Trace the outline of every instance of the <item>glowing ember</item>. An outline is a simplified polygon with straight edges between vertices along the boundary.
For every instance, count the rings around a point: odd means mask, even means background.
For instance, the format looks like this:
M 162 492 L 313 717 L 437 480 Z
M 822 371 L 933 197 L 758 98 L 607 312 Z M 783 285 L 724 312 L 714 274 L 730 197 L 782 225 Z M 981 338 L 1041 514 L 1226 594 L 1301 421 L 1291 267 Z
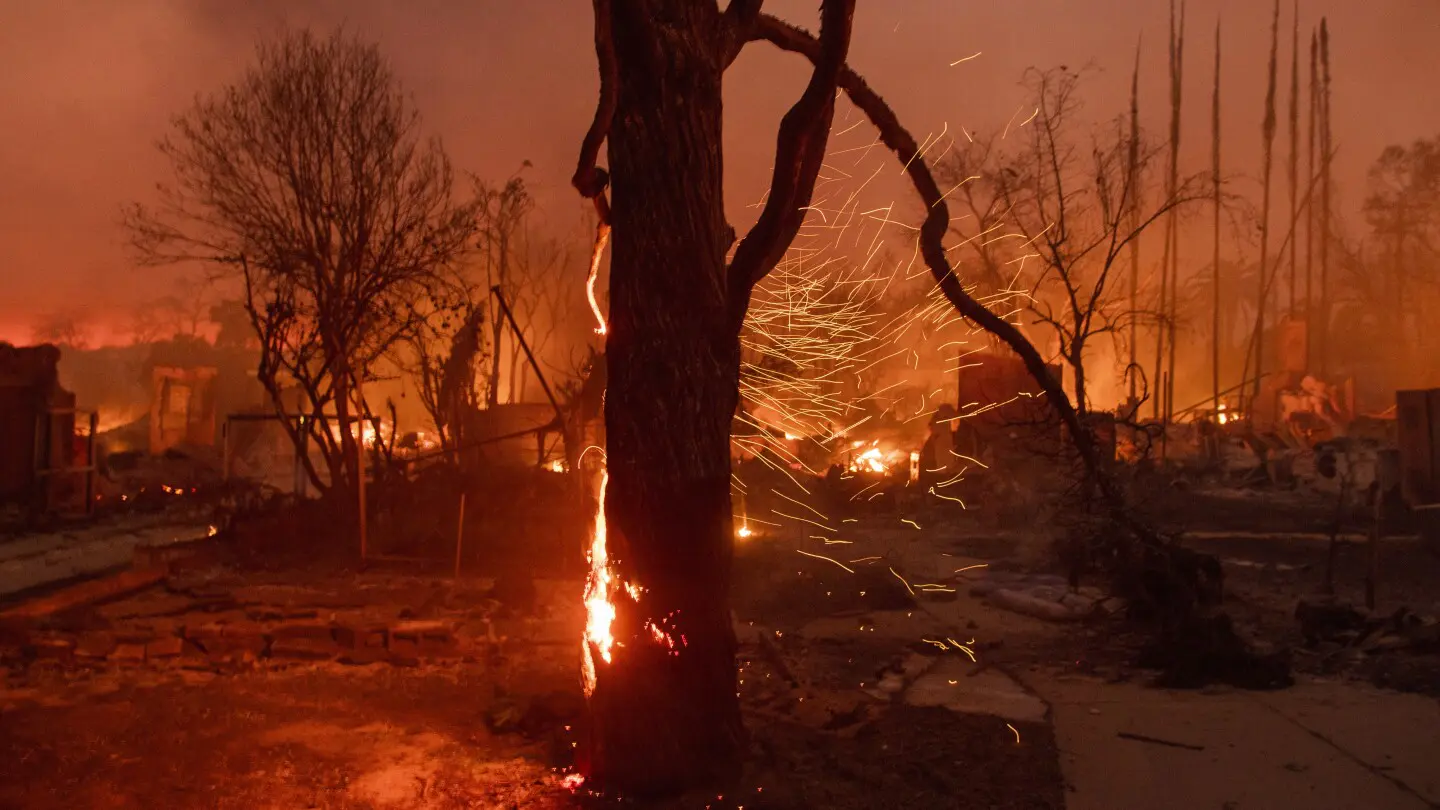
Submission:
M 211 537 L 215 536 L 218 532 L 217 527 L 213 525 L 209 525 L 207 532 L 207 537 Z
M 547 469 L 552 472 L 559 473 L 563 473 L 565 470 L 565 466 L 563 462 L 559 460 L 551 461 L 547 466 Z
M 599 225 L 593 250 L 590 271 L 587 279 L 586 290 L 587 299 L 598 324 L 595 332 L 600 335 L 605 335 L 607 331 L 606 321 L 596 298 L 595 287 L 604 250 L 610 234 L 610 227 L 602 221 Z
M 746 525 L 742 525 L 736 532 L 737 536 L 742 539 L 747 538 L 753 535 L 753 531 Z
M 572 791 L 576 791 L 584 784 L 585 780 L 584 775 L 577 773 L 571 773 L 564 776 L 561 781 L 562 786 Z

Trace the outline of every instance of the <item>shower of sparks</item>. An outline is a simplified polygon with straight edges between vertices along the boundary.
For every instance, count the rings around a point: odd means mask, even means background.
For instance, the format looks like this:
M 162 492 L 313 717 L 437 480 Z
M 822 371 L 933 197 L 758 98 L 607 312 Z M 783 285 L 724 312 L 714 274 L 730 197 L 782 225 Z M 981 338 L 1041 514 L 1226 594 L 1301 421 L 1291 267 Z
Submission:
M 912 597 L 917 594 L 908 581 L 891 567 L 889 569 L 890 573 L 900 580 Z
M 797 552 L 805 556 L 826 561 L 831 563 L 841 568 L 847 572 L 852 574 L 856 572 L 844 564 L 833 558 L 796 549 Z

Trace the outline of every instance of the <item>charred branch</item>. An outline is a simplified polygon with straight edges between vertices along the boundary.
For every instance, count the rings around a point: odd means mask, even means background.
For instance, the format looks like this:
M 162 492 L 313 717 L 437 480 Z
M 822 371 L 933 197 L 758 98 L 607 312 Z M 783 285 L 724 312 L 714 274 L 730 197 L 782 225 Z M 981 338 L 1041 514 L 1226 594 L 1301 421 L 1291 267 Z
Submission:
M 572 178 L 572 183 L 582 196 L 593 201 L 603 230 L 609 223 L 609 207 L 605 194 L 609 181 L 608 172 L 596 166 L 600 150 L 609 132 L 617 104 L 616 86 L 618 69 L 612 27 L 611 0 L 593 0 L 594 18 L 594 36 L 600 80 L 599 98 L 593 120 L 583 139 L 576 171 Z
M 824 160 L 833 117 L 837 84 L 849 49 L 855 0 L 825 0 L 821 10 L 821 33 L 818 40 L 795 28 L 797 32 L 816 43 L 812 77 L 803 94 L 782 119 L 779 129 L 772 181 L 766 205 L 751 231 L 740 241 L 728 270 L 731 312 L 737 331 L 744 317 L 754 285 L 772 271 L 795 238 L 806 217 L 820 167 Z M 779 22 L 766 15 L 760 24 L 763 29 Z

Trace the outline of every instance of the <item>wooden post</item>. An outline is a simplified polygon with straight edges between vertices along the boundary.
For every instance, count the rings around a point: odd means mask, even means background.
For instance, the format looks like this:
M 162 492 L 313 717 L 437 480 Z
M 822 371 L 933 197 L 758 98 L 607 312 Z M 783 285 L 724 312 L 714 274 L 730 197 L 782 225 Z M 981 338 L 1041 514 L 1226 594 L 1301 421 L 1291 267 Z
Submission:
M 1379 548 L 1384 536 L 1385 527 L 1384 523 L 1387 500 L 1391 493 L 1399 493 L 1402 479 L 1400 453 L 1398 449 L 1381 450 L 1377 459 L 1376 482 L 1376 492 L 1373 515 L 1373 529 L 1370 537 L 1365 599 L 1366 607 L 1371 610 L 1375 609 L 1379 562 Z
M 228 415 L 222 423 L 222 481 L 228 483 L 231 477 L 232 461 L 231 454 L 232 450 L 230 433 L 231 421 Z
M 357 452 L 359 457 L 357 480 L 358 512 L 358 521 L 361 561 L 367 558 L 368 549 L 365 468 L 365 457 L 362 438 Z
M 463 491 L 460 496 L 459 503 L 457 527 L 457 535 L 454 566 L 454 576 L 458 581 L 461 571 L 461 557 L 463 545 L 463 535 L 465 515 L 465 505 L 466 495 Z
M 366 496 L 366 454 L 363 435 L 364 431 L 363 412 L 365 414 L 363 388 L 363 372 L 357 371 L 354 375 L 354 393 L 359 414 L 356 418 L 355 424 L 360 426 L 356 437 L 357 471 L 358 523 L 361 561 L 365 560 L 368 552 L 367 501 Z M 350 430 L 350 425 L 342 425 L 341 429 L 346 431 Z
M 1262 391 L 1262 381 L 1265 375 L 1265 334 L 1271 265 L 1269 261 L 1271 193 L 1272 183 L 1273 148 L 1276 129 L 1276 105 L 1278 45 L 1279 0 L 1275 1 L 1272 19 L 1271 46 L 1268 67 L 1268 80 L 1264 119 L 1262 123 L 1263 161 L 1263 184 L 1259 265 L 1258 269 L 1257 312 L 1253 341 L 1256 373 L 1253 401 L 1258 404 Z
M 86 497 L 86 514 L 93 512 L 96 496 L 98 469 L 97 449 L 98 411 L 89 413 L 89 432 L 87 444 L 87 465 L 89 469 L 86 475 L 86 483 L 85 487 Z
M 1383 515 L 1386 490 L 1382 487 L 1378 487 L 1374 498 L 1373 517 L 1373 525 L 1369 540 L 1369 552 L 1368 567 L 1365 586 L 1365 604 L 1367 609 L 1374 610 L 1376 601 L 1376 584 L 1378 571 L 1379 551 L 1379 546 L 1383 533 Z

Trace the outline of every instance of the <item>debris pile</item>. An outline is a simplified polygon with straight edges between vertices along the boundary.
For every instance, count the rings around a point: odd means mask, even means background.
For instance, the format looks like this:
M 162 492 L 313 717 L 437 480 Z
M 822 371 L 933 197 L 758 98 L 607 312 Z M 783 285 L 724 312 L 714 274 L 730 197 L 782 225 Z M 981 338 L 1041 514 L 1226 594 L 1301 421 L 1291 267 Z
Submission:
M 1404 607 L 1388 614 L 1379 614 L 1330 598 L 1300 600 L 1295 615 L 1308 648 L 1326 654 L 1349 650 L 1371 655 L 1394 651 L 1406 651 L 1419 654 L 1440 654 L 1440 620 L 1432 616 L 1421 616 Z
M 1112 615 L 1123 607 L 1122 600 L 1107 597 L 1096 588 L 1071 588 L 1063 577 L 987 570 L 980 580 L 969 589 L 970 595 L 982 597 L 990 604 L 1017 613 L 1053 622 L 1065 622 Z
M 173 577 L 164 584 L 126 599 L 10 625 L 4 641 L 6 663 L 25 667 L 40 661 L 67 668 L 153 667 L 230 673 L 260 667 L 282 667 L 304 662 L 332 662 L 349 665 L 384 664 L 413 667 L 428 662 L 489 660 L 511 644 L 571 640 L 564 628 L 550 628 L 554 617 L 540 616 L 532 597 L 527 605 L 514 604 L 494 582 L 432 583 L 416 579 L 394 586 L 338 582 L 320 586 L 185 583 Z

